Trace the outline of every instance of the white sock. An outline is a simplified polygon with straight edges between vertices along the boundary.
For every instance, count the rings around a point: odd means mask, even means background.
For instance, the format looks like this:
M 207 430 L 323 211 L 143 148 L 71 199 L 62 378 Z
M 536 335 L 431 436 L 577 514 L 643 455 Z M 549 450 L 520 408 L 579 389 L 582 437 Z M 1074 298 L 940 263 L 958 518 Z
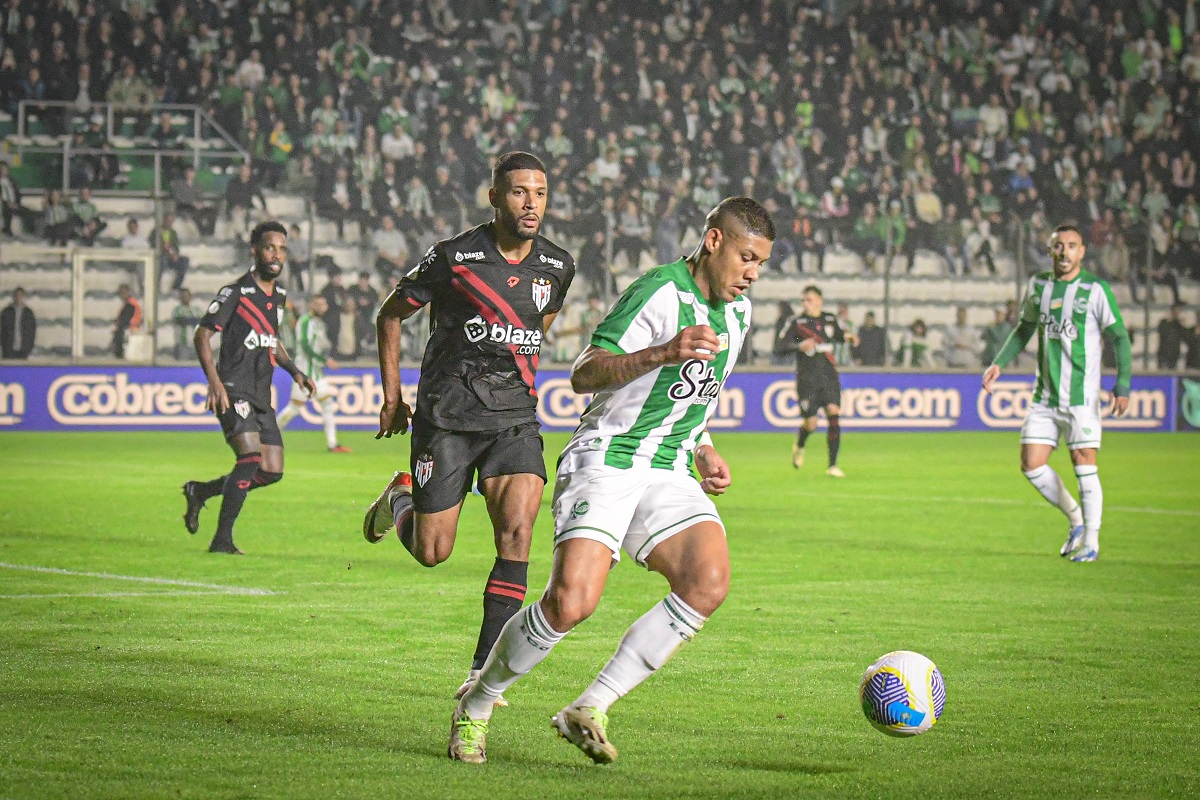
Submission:
M 334 419 L 334 411 L 331 399 L 327 399 L 317 403 L 319 409 L 323 419 L 325 436 L 327 442 L 327 446 L 330 450 L 338 445 L 337 436 L 336 423 Z
M 294 417 L 298 415 L 305 402 L 290 401 L 284 409 L 280 411 L 277 417 L 277 424 L 282 430 Z
M 1060 509 L 1069 520 L 1072 528 L 1083 524 L 1084 516 L 1079 505 L 1066 488 L 1059 474 L 1049 465 L 1042 466 L 1024 473 L 1028 480 L 1042 495 L 1048 502 Z
M 490 719 L 495 700 L 521 677 L 529 672 L 548 655 L 550 651 L 566 634 L 553 629 L 546 620 L 538 602 L 524 608 L 509 620 L 491 651 L 474 685 L 462 699 L 462 708 L 470 718 L 480 720 Z
M 1083 522 L 1085 529 L 1083 549 L 1098 550 L 1098 537 L 1101 524 L 1103 508 L 1103 493 L 1097 467 L 1093 465 L 1075 466 L 1075 473 L 1078 479 L 1080 495 L 1080 502 L 1083 508 Z
M 615 654 L 599 673 L 595 680 L 572 705 L 583 707 L 593 707 L 605 714 L 612 703 L 632 690 L 667 662 L 672 655 L 701 629 L 706 619 L 673 592 L 631 625 L 625 634 Z

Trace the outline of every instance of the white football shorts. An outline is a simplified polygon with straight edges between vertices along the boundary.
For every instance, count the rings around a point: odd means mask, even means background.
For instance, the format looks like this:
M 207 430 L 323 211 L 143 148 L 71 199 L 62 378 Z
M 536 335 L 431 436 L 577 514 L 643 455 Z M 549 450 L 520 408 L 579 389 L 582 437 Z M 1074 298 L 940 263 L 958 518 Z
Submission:
M 657 544 L 702 521 L 714 521 L 725 529 L 715 506 L 692 475 L 657 469 L 619 469 L 603 465 L 581 467 L 567 474 L 558 473 L 552 506 L 555 523 L 555 545 L 568 539 L 585 538 L 605 544 L 611 549 L 614 561 L 619 561 L 621 548 L 638 564 L 645 566 L 645 559 Z
M 1073 406 L 1062 408 L 1052 408 L 1040 403 L 1032 403 L 1021 429 L 1020 444 L 1046 444 L 1057 448 L 1060 437 L 1065 439 L 1068 449 L 1098 449 L 1101 445 L 1101 423 L 1098 408 L 1094 406 Z

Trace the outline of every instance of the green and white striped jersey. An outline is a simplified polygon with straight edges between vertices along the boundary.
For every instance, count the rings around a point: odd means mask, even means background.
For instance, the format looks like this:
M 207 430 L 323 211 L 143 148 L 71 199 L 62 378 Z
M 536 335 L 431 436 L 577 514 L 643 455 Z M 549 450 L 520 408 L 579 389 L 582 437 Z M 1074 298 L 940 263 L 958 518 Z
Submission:
M 298 368 L 315 381 L 324 377 L 324 368 L 331 351 L 331 346 L 325 322 L 319 317 L 306 313 L 297 322 L 295 330 L 296 336 L 296 349 L 294 360 Z
M 617 354 L 629 354 L 669 342 L 685 327 L 703 323 L 714 329 L 722 346 L 713 361 L 692 360 L 682 364 L 660 367 L 616 389 L 600 391 L 593 397 L 559 461 L 577 467 L 603 464 L 617 468 L 653 468 L 689 472 L 697 440 L 716 409 L 719 392 L 732 371 L 749 330 L 751 317 L 750 299 L 742 296 L 729 303 L 710 305 L 700 292 L 683 258 L 676 262 L 654 268 L 630 285 L 591 337 L 591 344 Z
M 1124 324 L 1109 284 L 1092 273 L 1082 270 L 1070 281 L 1056 280 L 1052 272 L 1043 272 L 1031 277 L 1022 306 L 1022 321 L 1037 323 L 1038 351 L 1037 377 L 1033 401 L 1051 407 L 1096 406 L 1099 401 L 1101 381 L 1103 333 L 1111 326 L 1118 323 L 1123 330 Z

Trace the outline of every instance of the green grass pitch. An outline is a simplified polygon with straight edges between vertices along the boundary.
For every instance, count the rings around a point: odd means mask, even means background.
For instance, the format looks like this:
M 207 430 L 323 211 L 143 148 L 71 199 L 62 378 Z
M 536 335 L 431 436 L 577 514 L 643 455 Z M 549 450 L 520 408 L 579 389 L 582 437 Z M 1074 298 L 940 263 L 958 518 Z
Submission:
M 416 566 L 393 536 L 372 547 L 359 534 L 363 509 L 408 454 L 407 439 L 376 442 L 366 433 L 343 435 L 353 455 L 327 455 L 320 433 L 287 433 L 287 474 L 281 484 L 250 495 L 236 530 L 244 559 L 204 553 L 219 503 L 211 501 L 195 538 L 182 529 L 180 483 L 224 473 L 232 459 L 216 434 L 4 434 L 0 443 L 0 798 L 276 798 L 973 797 L 1196 796 L 1200 789 L 1200 437 L 1109 433 L 1100 460 L 1106 505 L 1100 562 L 1076 566 L 1057 556 L 1066 527 L 1017 471 L 1017 434 L 865 434 L 845 435 L 842 482 L 823 476 L 824 436 L 813 437 L 806 468 L 793 471 L 785 434 L 716 436 L 733 469 L 734 487 L 718 504 L 728 527 L 734 568 L 731 596 L 703 632 L 657 675 L 614 707 L 610 732 L 621 759 L 597 768 L 550 731 L 549 718 L 593 678 L 628 624 L 665 594 L 665 582 L 625 561 L 613 573 L 601 609 L 516 688 L 493 719 L 487 766 L 452 764 L 445 755 L 449 716 L 477 634 L 481 592 L 493 555 L 482 499 L 468 497 L 454 557 L 433 571 Z M 857 703 L 858 681 L 868 663 L 892 649 L 914 649 L 934 659 L 946 677 L 947 710 L 933 731 L 910 740 L 890 740 L 868 725 Z M 549 571 L 549 490 L 535 533 L 530 599 L 537 597 Z M 1051 460 L 1075 490 L 1065 452 Z M 546 437 L 550 462 L 566 438 Z

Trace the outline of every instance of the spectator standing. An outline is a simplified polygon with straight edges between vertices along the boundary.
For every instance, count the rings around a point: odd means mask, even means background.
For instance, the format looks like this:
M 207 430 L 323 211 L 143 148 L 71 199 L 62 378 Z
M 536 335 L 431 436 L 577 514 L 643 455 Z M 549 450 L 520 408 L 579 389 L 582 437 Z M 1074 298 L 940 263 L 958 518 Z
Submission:
M 885 364 L 887 349 L 887 339 L 885 330 L 876 324 L 876 319 L 874 311 L 868 311 L 864 317 L 864 321 L 857 334 L 858 342 L 853 351 L 856 361 L 863 366 L 881 366 Z
M 993 323 L 984 329 L 982 336 L 983 346 L 981 357 L 981 365 L 985 367 L 990 366 L 1015 327 L 1009 321 L 1007 308 L 999 305 L 995 310 L 995 315 Z
M 255 208 L 266 211 L 266 201 L 258 181 L 253 175 L 250 163 L 244 161 L 239 169 L 239 173 L 230 180 L 225 189 L 226 217 L 239 226 L 242 233 L 250 227 L 251 218 Z
M 172 313 L 172 323 L 176 330 L 175 359 L 182 361 L 190 361 L 196 357 L 193 339 L 195 331 L 205 312 L 201 305 L 194 303 L 191 291 L 186 288 L 179 288 L 179 302 Z
M 297 280 L 298 288 L 304 291 L 311 290 L 311 252 L 308 238 L 302 235 L 298 224 L 292 223 L 288 237 L 289 250 L 287 257 L 287 265 Z M 286 348 L 290 350 L 295 348 Z
M 836 344 L 834 352 L 838 367 L 848 366 L 852 364 L 853 350 L 853 343 L 857 341 L 856 335 L 857 325 L 850 319 L 848 304 L 838 302 L 836 315 L 838 323 L 844 333 L 844 340 Z
M 12 302 L 0 312 L 0 359 L 27 359 L 34 347 L 37 324 L 35 314 L 26 304 L 26 291 L 18 286 L 12 293 Z
M 329 310 L 324 316 L 327 332 L 331 343 L 336 351 L 340 340 L 342 315 L 341 310 L 345 305 L 349 297 L 347 290 L 343 283 L 342 270 L 334 264 L 329 271 L 329 279 L 320 293 L 326 300 Z
M 1158 323 L 1158 337 L 1157 364 L 1159 369 L 1165 371 L 1175 371 L 1178 366 L 1183 344 L 1188 339 L 1188 332 L 1181 320 L 1182 303 L 1175 303 L 1170 308 L 1167 316 Z
M 173 290 L 179 290 L 183 285 L 190 266 L 190 259 L 181 252 L 178 233 L 173 228 L 175 217 L 173 213 L 164 214 L 161 226 L 153 230 L 149 238 L 149 246 L 160 248 L 159 266 L 160 276 L 169 271 L 174 273 Z
M 127 333 L 140 331 L 143 317 L 140 301 L 135 298 L 129 284 L 121 284 L 117 291 L 122 303 L 114 322 L 113 329 L 113 337 L 110 349 L 113 355 L 118 359 L 124 359 Z
M 379 293 L 370 283 L 370 273 L 364 271 L 359 273 L 357 283 L 347 289 L 347 293 L 355 308 L 353 328 L 358 351 L 369 350 L 374 347 L 375 339 L 375 315 L 379 302 Z
M 967 323 L 967 309 L 961 306 L 956 309 L 956 323 L 947 330 L 945 341 L 945 354 L 946 366 L 952 368 L 966 368 L 975 369 L 979 363 L 978 344 L 980 340 L 980 335 L 976 328 Z
M 20 188 L 9 174 L 9 164 L 5 161 L 0 161 L 0 210 L 3 226 L 2 230 L 5 235 L 13 235 L 11 224 L 14 216 L 21 220 L 23 232 L 27 235 L 33 234 L 38 214 L 22 205 Z

